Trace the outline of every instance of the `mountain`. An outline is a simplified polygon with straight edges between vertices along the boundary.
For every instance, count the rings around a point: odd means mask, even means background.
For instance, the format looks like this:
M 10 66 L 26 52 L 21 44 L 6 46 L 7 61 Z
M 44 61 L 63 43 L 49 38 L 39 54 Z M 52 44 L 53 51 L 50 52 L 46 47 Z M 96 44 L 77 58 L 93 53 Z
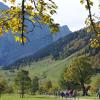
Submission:
M 63 37 L 54 42 L 52 42 L 52 43 L 48 45 L 43 48 L 40 49 L 32 55 L 27 56 L 22 58 L 20 58 L 16 61 L 7 66 L 3 67 L 5 69 L 15 68 L 19 68 L 19 66 L 31 66 L 33 62 L 35 62 L 36 60 L 37 64 L 39 60 L 40 62 L 43 58 L 44 57 L 48 57 L 46 56 L 50 55 L 52 59 L 58 61 L 64 59 L 66 59 L 73 56 L 74 57 L 83 55 L 87 55 L 91 57 L 91 56 L 95 56 L 95 54 L 97 58 L 97 55 L 99 59 L 100 55 L 100 48 L 94 49 L 96 48 L 91 48 L 90 43 L 90 39 L 95 35 L 90 33 L 87 34 L 84 30 L 79 30 L 81 31 L 74 32 L 65 36 L 66 37 Z
M 24 44 L 24 46 L 18 43 L 16 43 L 11 33 L 12 32 L 7 33 L 0 37 L 0 66 L 6 66 L 13 63 L 18 60 L 25 57 L 33 55 L 35 59 L 35 56 L 34 55 L 40 50 L 41 50 L 51 44 L 68 34 L 71 33 L 71 32 L 67 26 L 65 26 L 59 27 L 60 31 L 54 36 L 52 36 L 50 30 L 48 26 L 43 24 L 42 26 L 41 24 L 41 28 L 37 27 L 35 27 L 34 31 L 31 33 L 27 35 L 25 36 L 27 36 L 29 40 L 28 42 Z M 0 1 L 0 9 L 4 9 L 5 10 L 9 8 L 10 7 L 8 7 L 2 3 Z M 32 27 L 31 23 L 27 22 L 27 27 L 28 25 L 30 30 Z M 45 52 L 41 52 L 43 53 L 42 55 L 44 54 L 45 56 Z
M 87 34 L 86 32 L 82 31 L 78 31 L 73 33 L 67 35 L 67 36 L 61 38 L 57 41 L 49 45 L 44 48 L 41 49 L 32 56 L 28 56 L 17 60 L 16 62 L 12 63 L 12 65 L 4 67 L 3 69 L 9 69 L 7 70 L 0 70 L 0 75 L 4 77 L 8 80 L 8 82 L 14 79 L 17 72 L 18 72 L 18 68 L 19 69 L 23 67 L 23 69 L 29 71 L 31 77 L 37 76 L 43 80 L 41 81 L 50 80 L 55 83 L 56 82 L 57 82 L 57 84 L 61 77 L 61 75 L 66 67 L 70 66 L 70 65 L 73 61 L 74 58 L 78 56 L 85 55 L 92 57 L 93 61 L 94 59 L 95 58 L 99 60 L 99 61 L 97 61 L 95 59 L 95 64 L 99 66 L 97 67 L 100 68 L 100 63 L 99 57 L 100 59 L 100 48 L 96 50 L 96 49 L 91 48 L 89 45 L 89 41 L 92 36 L 92 34 Z M 52 56 L 48 57 L 48 56 L 41 59 L 36 59 L 36 61 L 34 61 L 34 56 L 40 55 L 42 51 L 42 54 L 52 49 Z M 16 69 L 17 68 L 17 71 Z
M 60 39 L 60 38 L 65 36 L 69 34 L 65 34 L 67 33 L 71 33 L 71 32 L 68 27 L 69 26 L 65 25 L 61 27 L 59 27 L 60 31 L 56 34 L 57 35 L 53 37 L 53 40 L 56 41 Z
M 9 9 L 9 7 L 3 3 L 1 1 L 0 4 L 0 10 L 5 10 Z

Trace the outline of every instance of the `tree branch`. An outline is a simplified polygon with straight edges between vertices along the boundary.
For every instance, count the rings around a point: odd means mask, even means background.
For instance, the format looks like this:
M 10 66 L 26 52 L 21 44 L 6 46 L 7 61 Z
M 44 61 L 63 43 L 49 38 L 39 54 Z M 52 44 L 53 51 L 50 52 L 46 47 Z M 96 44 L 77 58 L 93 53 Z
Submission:
M 33 0 L 34 6 L 37 11 L 39 11 L 36 4 L 35 0 Z
M 30 20 L 27 18 L 24 19 L 27 20 L 30 22 L 31 22 L 31 23 L 33 27 L 34 28 L 26 33 L 28 33 L 33 32 L 35 27 L 34 23 Z
M 90 0 L 86 0 L 88 8 L 90 21 L 91 21 L 91 24 L 95 33 L 98 33 L 95 27 L 95 25 L 92 18 L 91 7 L 89 1 Z
M 22 32 L 21 36 L 22 40 L 22 44 L 24 44 L 24 28 L 25 16 L 25 10 L 24 12 L 25 4 L 24 6 L 25 0 L 22 0 Z

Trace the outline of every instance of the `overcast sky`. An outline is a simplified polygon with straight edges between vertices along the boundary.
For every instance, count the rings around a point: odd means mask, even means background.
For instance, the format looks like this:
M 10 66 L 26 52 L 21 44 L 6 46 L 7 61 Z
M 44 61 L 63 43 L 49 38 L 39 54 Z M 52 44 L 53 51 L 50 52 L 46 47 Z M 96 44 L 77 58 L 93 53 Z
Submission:
M 79 29 L 85 27 L 85 22 L 84 24 L 86 17 L 87 19 L 88 14 L 88 10 L 87 12 L 83 5 L 80 4 L 80 0 L 54 0 L 58 6 L 57 14 L 52 17 L 56 20 L 54 21 L 58 23 L 62 26 L 63 25 L 68 25 L 68 26 L 72 32 L 73 31 L 74 31 Z M 100 10 L 99 12 L 100 8 L 98 11 L 97 3 L 98 5 L 100 2 L 100 0 L 92 0 L 96 2 L 95 3 L 93 9 L 93 13 L 95 13 L 100 16 Z M 16 0 L 19 1 L 21 0 Z
M 68 26 L 72 32 L 73 31 L 74 31 L 79 29 L 85 26 L 85 22 L 84 24 L 86 17 L 87 19 L 88 14 L 88 10 L 87 12 L 83 5 L 80 4 L 80 0 L 55 0 L 55 1 L 57 4 L 59 8 L 57 11 L 58 11 L 57 15 L 54 16 L 56 22 L 58 22 L 62 25 L 68 25 Z M 100 16 L 100 12 L 99 12 L 98 8 L 97 4 L 98 5 L 100 0 L 94 0 L 95 2 L 93 9 L 93 13 L 95 13 Z

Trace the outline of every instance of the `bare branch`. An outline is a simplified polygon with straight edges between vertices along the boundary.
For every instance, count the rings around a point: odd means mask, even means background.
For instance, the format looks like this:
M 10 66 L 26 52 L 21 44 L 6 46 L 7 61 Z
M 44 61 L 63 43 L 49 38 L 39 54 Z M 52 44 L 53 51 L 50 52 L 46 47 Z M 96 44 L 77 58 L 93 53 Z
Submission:
M 24 19 L 27 20 L 30 22 L 31 22 L 31 23 L 33 27 L 34 28 L 26 33 L 28 33 L 33 32 L 35 27 L 34 23 L 30 20 L 27 18 Z
M 39 26 L 36 25 L 35 26 L 40 27 L 42 29 L 42 24 L 38 21 L 39 19 L 38 17 L 35 13 L 35 16 L 32 15 L 26 11 L 24 12 L 30 16 L 33 16 L 34 18 L 39 25 Z M 35 17 L 36 16 L 36 17 Z

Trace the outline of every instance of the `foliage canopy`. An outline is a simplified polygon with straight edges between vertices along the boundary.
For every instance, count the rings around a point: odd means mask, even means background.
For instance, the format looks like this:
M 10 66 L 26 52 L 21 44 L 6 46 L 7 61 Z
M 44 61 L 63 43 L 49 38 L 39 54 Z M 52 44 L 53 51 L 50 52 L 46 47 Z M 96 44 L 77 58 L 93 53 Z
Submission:
M 21 0 L 21 4 L 18 4 L 18 6 L 13 5 L 15 4 L 17 0 L 2 0 L 5 2 L 9 1 L 12 5 L 11 8 L 10 8 L 6 10 L 1 10 L 0 13 L 1 13 L 0 16 L 0 35 L 2 35 L 7 32 L 12 32 L 16 41 L 17 42 L 24 43 L 28 40 L 29 40 L 26 36 L 27 33 L 33 32 L 35 27 L 37 27 L 41 28 L 41 24 L 47 24 L 50 28 L 51 32 L 57 32 L 59 30 L 58 25 L 59 24 L 55 24 L 53 19 L 52 18 L 52 14 L 53 16 L 56 12 L 57 6 L 52 0 L 44 1 L 46 0 Z M 32 29 L 30 30 L 28 30 L 29 26 L 27 26 L 27 22 L 28 22 L 32 25 Z M 38 25 L 35 24 L 38 23 Z

